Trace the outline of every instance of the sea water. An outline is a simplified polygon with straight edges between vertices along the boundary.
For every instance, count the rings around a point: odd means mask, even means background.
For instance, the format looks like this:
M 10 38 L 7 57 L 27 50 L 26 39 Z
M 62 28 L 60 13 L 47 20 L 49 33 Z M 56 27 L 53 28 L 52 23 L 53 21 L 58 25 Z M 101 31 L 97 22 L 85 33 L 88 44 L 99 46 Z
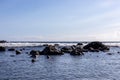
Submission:
M 31 58 L 28 53 L 32 50 L 40 50 L 40 51 L 44 49 L 44 47 L 40 45 L 42 45 L 40 42 L 39 44 L 39 46 L 34 45 L 30 47 L 28 44 L 29 47 L 24 47 L 27 45 L 25 43 L 23 47 L 23 45 L 18 47 L 15 47 L 15 49 L 19 50 L 23 48 L 25 48 L 20 55 L 16 55 L 14 51 L 10 51 L 6 50 L 5 52 L 0 52 L 0 80 L 120 80 L 120 54 L 117 52 L 120 51 L 120 47 L 110 47 L 110 51 L 108 52 L 85 52 L 83 56 L 72 56 L 68 53 L 63 54 L 65 55 L 50 56 L 50 57 L 48 60 L 45 55 L 41 55 L 36 58 L 36 62 L 32 63 L 31 60 Z M 65 45 L 70 45 L 69 43 L 65 44 L 66 43 L 62 43 Z M 113 53 L 112 55 L 108 55 L 107 53 Z M 17 45 L 17 43 L 14 43 L 14 45 L 18 46 Z M 13 47 L 13 45 L 11 42 L 9 46 L 12 44 Z M 36 43 L 32 43 L 30 44 L 34 44 Z M 7 45 L 6 44 L 4 44 L 5 46 Z M 9 44 L 8 42 L 7 46 Z M 9 47 L 7 47 L 8 50 Z M 31 43 L 26 43 L 29 44 Z M 10 56 L 13 55 L 15 56 Z

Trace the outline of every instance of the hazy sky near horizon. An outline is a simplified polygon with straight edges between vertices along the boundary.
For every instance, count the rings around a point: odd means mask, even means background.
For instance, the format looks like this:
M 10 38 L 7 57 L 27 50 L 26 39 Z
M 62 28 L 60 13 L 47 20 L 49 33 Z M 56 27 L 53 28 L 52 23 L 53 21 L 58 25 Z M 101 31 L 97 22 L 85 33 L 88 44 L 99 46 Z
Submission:
M 120 40 L 120 0 L 0 0 L 0 40 L 15 40 L 19 41 L 24 40 L 29 41 L 27 40 L 42 41 L 83 41 L 83 40 L 87 41 L 102 40 L 106 41 L 112 40 L 116 41 Z

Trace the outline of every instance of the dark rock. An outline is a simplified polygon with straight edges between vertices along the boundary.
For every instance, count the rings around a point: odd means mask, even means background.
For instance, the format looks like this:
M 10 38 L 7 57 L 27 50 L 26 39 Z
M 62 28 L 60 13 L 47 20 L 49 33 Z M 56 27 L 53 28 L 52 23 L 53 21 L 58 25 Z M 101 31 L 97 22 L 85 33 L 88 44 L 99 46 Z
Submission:
M 113 55 L 113 53 L 106 53 L 109 55 Z
M 72 52 L 72 48 L 67 46 L 62 48 L 61 47 L 61 51 L 65 53 L 71 53 Z
M 54 46 L 50 45 L 46 47 L 45 48 L 40 54 L 43 55 L 62 55 L 63 53 L 57 48 Z
M 116 52 L 119 54 L 120 54 L 120 52 Z
M 15 49 L 14 48 L 10 48 L 10 49 L 7 50 L 9 51 L 15 51 Z
M 72 55 L 84 55 L 83 51 L 81 47 L 73 46 L 72 45 L 72 49 L 73 49 L 71 53 L 69 54 Z
M 22 49 L 25 50 L 25 48 Z
M 31 60 L 32 64 L 33 63 L 37 61 L 34 59 Z
M 5 47 L 0 46 L 0 51 L 5 51 L 6 50 Z
M 81 43 L 77 43 L 77 45 L 84 45 Z
M 20 49 L 21 52 L 23 49 Z
M 82 49 L 82 52 L 88 52 L 90 51 L 86 49 Z
M 45 45 L 45 47 L 50 45 L 46 44 L 43 44 L 44 47 Z
M 50 58 L 47 54 L 47 59 L 49 59 Z
M 1 39 L 0 43 L 6 43 L 8 41 L 2 40 Z
M 40 52 L 38 51 L 32 50 L 30 53 L 31 57 L 36 58 L 36 56 L 40 54 Z
M 109 47 L 103 44 L 102 43 L 102 42 L 95 41 L 97 42 L 92 42 L 87 44 L 87 45 L 83 47 L 83 49 L 93 52 L 106 51 L 110 50 L 109 49 Z
M 16 55 L 21 54 L 21 51 L 16 50 Z

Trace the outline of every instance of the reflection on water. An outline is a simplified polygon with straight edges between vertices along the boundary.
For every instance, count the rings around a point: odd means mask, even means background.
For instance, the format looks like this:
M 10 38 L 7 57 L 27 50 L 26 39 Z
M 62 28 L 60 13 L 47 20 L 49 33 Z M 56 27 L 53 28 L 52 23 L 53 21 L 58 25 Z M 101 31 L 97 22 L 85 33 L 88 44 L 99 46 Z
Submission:
M 22 52 L 24 54 L 17 55 L 16 56 L 14 52 L 5 51 L 7 52 L 0 52 L 0 80 L 120 80 L 120 54 L 115 53 L 120 50 L 119 48 L 111 48 L 111 51 L 109 52 L 113 52 L 116 54 L 111 55 L 107 55 L 107 54 L 102 52 L 94 53 L 87 52 L 84 56 L 72 56 L 68 54 L 61 55 L 55 56 L 50 56 L 50 57 L 48 60 L 44 55 L 37 57 L 37 61 L 35 63 L 31 63 L 31 59 L 28 54 L 24 53 L 30 50 L 28 49 Z M 15 57 L 11 57 L 10 55 L 15 55 Z M 40 48 L 35 48 L 38 49 Z

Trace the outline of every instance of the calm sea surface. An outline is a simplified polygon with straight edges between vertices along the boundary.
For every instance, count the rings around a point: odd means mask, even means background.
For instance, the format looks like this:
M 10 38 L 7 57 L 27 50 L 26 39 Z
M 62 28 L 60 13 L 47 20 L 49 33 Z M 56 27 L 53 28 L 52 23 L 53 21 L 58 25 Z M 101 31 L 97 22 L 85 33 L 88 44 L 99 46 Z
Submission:
M 48 60 L 45 55 L 39 56 L 38 56 L 35 63 L 32 63 L 31 60 L 32 59 L 26 52 L 30 53 L 29 52 L 34 49 L 35 50 L 41 50 L 45 47 L 25 47 L 25 49 L 20 55 L 16 55 L 14 51 L 12 52 L 6 50 L 5 52 L 0 52 L 0 80 L 120 80 L 120 54 L 116 52 L 120 51 L 120 47 L 111 47 L 109 52 L 95 52 L 94 53 L 90 52 L 86 52 L 85 55 L 81 56 L 72 56 L 67 53 L 63 55 L 54 56 L 50 56 L 50 57 Z M 111 53 L 113 53 L 113 55 L 108 55 L 106 54 L 110 52 Z M 15 48 L 19 50 L 22 49 L 20 48 L 22 47 Z

